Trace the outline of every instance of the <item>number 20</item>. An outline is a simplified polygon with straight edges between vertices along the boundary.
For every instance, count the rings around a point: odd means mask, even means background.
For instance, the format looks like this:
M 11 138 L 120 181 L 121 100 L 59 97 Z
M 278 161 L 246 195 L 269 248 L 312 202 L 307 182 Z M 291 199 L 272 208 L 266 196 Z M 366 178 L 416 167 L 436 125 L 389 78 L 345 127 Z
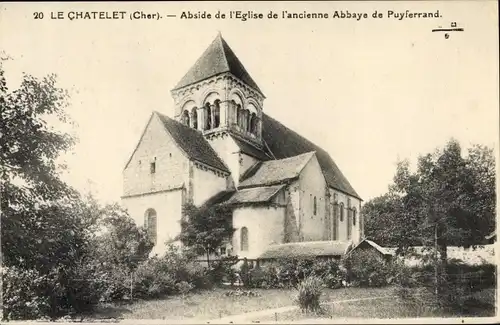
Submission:
M 43 12 L 34 12 L 33 15 L 34 15 L 34 19 L 43 19 L 44 15 Z

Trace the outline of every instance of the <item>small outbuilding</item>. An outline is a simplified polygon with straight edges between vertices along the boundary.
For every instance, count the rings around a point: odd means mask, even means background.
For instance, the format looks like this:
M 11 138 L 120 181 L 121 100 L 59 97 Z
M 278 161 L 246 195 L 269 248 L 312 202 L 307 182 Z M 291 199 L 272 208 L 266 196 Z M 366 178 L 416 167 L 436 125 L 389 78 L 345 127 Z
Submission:
M 383 247 L 379 245 L 373 241 L 367 239 L 363 239 L 360 243 L 347 252 L 346 256 L 348 256 L 354 252 L 356 251 L 365 250 L 372 251 L 378 254 L 387 262 L 391 261 L 393 257 L 395 254 L 395 250 L 396 249 Z

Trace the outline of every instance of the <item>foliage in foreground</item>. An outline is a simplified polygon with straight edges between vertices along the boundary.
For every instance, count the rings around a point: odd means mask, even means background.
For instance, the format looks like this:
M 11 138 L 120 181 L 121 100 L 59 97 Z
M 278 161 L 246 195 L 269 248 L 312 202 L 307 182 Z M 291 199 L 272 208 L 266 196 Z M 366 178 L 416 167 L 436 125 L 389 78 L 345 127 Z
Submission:
M 18 89 L 9 91 L 3 68 L 4 62 L 0 62 L 1 146 L 1 220 L 3 319 L 16 319 L 55 318 L 65 315 L 90 311 L 100 301 L 122 295 L 127 272 L 134 269 L 140 261 L 146 259 L 150 245 L 145 233 L 133 223 L 129 216 L 115 205 L 102 207 L 90 197 L 84 198 L 60 178 L 65 166 L 57 163 L 61 154 L 71 149 L 76 140 L 72 135 L 55 130 L 49 121 L 55 121 L 61 125 L 72 126 L 66 111 L 69 106 L 67 91 L 56 87 L 56 77 L 52 75 L 41 79 L 25 75 Z M 107 228 L 106 234 L 98 236 L 98 230 L 103 227 Z
M 296 301 L 302 311 L 309 312 L 315 312 L 319 311 L 321 307 L 320 303 L 320 299 L 322 294 L 323 286 L 323 282 L 321 278 L 313 275 L 310 275 L 300 282 L 298 286 L 297 291 Z
M 396 275 L 396 284 L 395 293 L 404 300 L 407 304 L 420 309 L 429 310 L 439 309 L 454 312 L 464 312 L 472 306 L 478 306 L 479 302 L 475 298 L 475 294 L 483 290 L 496 287 L 496 266 L 490 264 L 472 265 L 468 265 L 456 260 L 450 260 L 447 264 L 446 276 L 438 280 L 446 287 L 442 292 L 438 292 L 435 287 L 436 277 L 435 271 L 432 264 L 416 267 L 400 266 Z M 489 308 L 487 305 L 481 308 Z

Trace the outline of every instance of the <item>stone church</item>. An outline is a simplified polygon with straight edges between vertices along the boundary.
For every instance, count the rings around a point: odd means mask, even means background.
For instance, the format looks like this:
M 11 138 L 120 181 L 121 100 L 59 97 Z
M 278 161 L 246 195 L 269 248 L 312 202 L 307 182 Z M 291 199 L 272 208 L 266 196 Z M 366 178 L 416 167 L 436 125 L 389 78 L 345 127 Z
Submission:
M 359 213 L 362 200 L 327 152 L 270 116 L 264 113 L 264 94 L 226 42 L 219 34 L 192 67 L 171 91 L 175 106 L 175 116 L 169 117 L 154 111 L 123 171 L 124 190 L 122 202 L 136 222 L 147 227 L 156 243 L 153 253 L 162 254 L 166 249 L 165 242 L 174 238 L 179 232 L 183 203 L 190 202 L 198 206 L 204 204 L 227 204 L 232 206 L 234 235 L 220 254 L 232 254 L 253 259 L 284 250 L 296 243 L 318 245 L 322 247 L 317 254 L 330 255 L 341 255 L 347 247 L 360 242 L 363 235 L 363 219 Z

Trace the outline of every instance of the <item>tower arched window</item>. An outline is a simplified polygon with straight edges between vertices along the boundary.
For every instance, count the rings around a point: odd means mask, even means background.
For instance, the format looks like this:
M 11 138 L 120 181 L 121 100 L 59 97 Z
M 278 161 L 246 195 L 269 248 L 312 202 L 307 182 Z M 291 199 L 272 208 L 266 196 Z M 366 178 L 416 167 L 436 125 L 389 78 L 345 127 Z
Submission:
M 317 213 L 317 200 L 316 196 L 314 196 L 313 203 L 313 214 L 316 215 Z
M 243 227 L 241 230 L 240 237 L 241 245 L 240 250 L 243 251 L 248 251 L 249 247 L 248 236 L 248 231 L 247 227 Z
M 243 113 L 243 130 L 248 131 L 249 131 L 249 118 L 250 114 L 249 110 L 244 110 Z
M 252 113 L 250 119 L 250 131 L 252 134 L 256 134 L 257 132 L 256 128 L 257 118 L 255 113 Z
M 186 110 L 183 111 L 182 120 L 183 124 L 188 125 L 186 126 L 190 126 L 190 119 L 189 112 Z
M 204 129 L 206 130 L 210 130 L 212 127 L 212 110 L 209 103 L 208 102 L 205 106 L 205 125 Z
M 198 108 L 194 107 L 191 112 L 192 120 L 192 125 L 194 129 L 197 129 L 198 127 L 198 118 L 197 109 Z
M 251 130 L 251 124 L 252 114 L 247 109 L 247 114 L 246 118 L 247 116 L 246 122 L 247 120 L 246 130 L 247 132 L 251 132 L 252 128 Z
M 220 126 L 220 100 L 216 100 L 214 103 L 214 124 L 213 122 L 214 128 L 216 128 Z
M 236 107 L 236 124 L 240 126 L 241 126 L 241 105 L 237 104 Z
M 152 242 L 156 245 L 157 241 L 157 214 L 155 210 L 150 208 L 146 211 L 145 216 L 144 225 L 150 238 Z
M 340 203 L 339 208 L 339 218 L 340 222 L 343 222 L 344 218 L 344 204 L 342 203 Z

